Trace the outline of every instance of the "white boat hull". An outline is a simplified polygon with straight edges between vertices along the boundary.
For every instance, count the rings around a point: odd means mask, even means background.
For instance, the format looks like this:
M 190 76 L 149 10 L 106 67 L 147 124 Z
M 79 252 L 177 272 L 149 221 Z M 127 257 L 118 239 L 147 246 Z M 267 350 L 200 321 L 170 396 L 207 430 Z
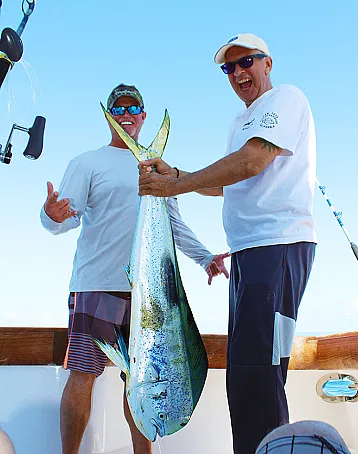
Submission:
M 0 427 L 7 432 L 13 441 L 17 454 L 61 454 L 59 423 L 59 408 L 62 391 L 69 373 L 58 366 L 0 366 L 1 405 L 0 410 Z M 152 454 L 219 454 L 232 454 L 232 443 L 228 410 L 225 391 L 225 370 L 215 370 L 211 369 L 202 396 L 189 424 L 179 432 L 156 442 Z M 105 373 L 96 381 L 93 397 L 93 411 L 80 450 L 80 454 L 132 454 L 129 430 L 123 415 L 122 404 L 123 383 L 118 376 L 118 369 L 114 367 L 107 367 Z M 310 371 L 290 370 L 288 376 L 287 391 L 291 420 L 315 419 L 325 421 L 336 427 L 352 451 L 358 450 L 358 403 L 344 403 L 334 404 L 325 402 L 316 394 L 316 382 L 330 371 Z M 358 377 L 358 369 L 343 372 Z

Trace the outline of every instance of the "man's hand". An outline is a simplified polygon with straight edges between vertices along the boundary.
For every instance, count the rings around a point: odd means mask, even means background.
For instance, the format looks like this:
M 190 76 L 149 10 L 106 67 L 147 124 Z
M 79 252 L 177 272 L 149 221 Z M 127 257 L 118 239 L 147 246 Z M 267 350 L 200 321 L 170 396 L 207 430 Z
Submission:
M 138 166 L 140 175 L 139 180 L 139 196 L 150 195 L 161 197 L 169 197 L 173 195 L 178 195 L 171 192 L 178 179 L 177 176 L 177 170 L 171 167 L 164 161 L 160 158 L 155 158 L 140 162 Z
M 139 196 L 150 195 L 161 197 L 170 197 L 178 194 L 179 192 L 175 190 L 177 183 L 178 185 L 179 178 L 173 178 L 162 175 L 156 172 L 145 172 L 140 175 L 139 180 Z
M 138 166 L 140 175 L 144 173 L 151 172 L 152 172 L 154 167 L 159 174 L 164 175 L 168 177 L 176 178 L 177 176 L 177 170 L 168 165 L 167 163 L 160 158 L 154 158 L 152 159 L 140 162 Z
M 57 201 L 59 193 L 54 191 L 53 186 L 51 182 L 47 182 L 47 199 L 44 206 L 45 211 L 48 216 L 54 221 L 58 223 L 62 223 L 67 219 L 76 215 L 77 211 L 71 209 L 70 204 L 70 200 L 67 198 Z
M 215 256 L 206 269 L 206 271 L 209 277 L 208 279 L 208 283 L 210 286 L 213 278 L 214 277 L 223 273 L 226 277 L 227 278 L 229 278 L 229 273 L 225 266 L 224 261 L 224 259 L 230 256 L 232 254 L 228 253 L 223 253 L 225 254 L 221 254 L 215 255 Z

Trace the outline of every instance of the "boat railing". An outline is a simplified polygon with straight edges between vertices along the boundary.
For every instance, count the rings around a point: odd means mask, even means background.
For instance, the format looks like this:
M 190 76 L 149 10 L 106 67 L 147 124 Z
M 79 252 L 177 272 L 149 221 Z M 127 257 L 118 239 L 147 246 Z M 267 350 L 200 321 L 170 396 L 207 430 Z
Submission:
M 62 365 L 67 345 L 67 328 L 5 327 L 0 327 L 0 365 Z M 290 370 L 309 370 L 358 369 L 358 332 L 346 332 L 321 336 L 295 336 L 289 367 Z M 226 369 L 226 358 L 227 336 L 222 334 L 203 334 L 202 336 L 208 355 L 210 369 Z

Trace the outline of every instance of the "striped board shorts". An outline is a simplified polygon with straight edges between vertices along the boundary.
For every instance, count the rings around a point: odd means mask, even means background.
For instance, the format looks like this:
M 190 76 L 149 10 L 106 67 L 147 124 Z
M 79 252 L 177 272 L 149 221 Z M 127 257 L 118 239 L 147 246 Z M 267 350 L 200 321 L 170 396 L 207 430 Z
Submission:
M 131 305 L 130 292 L 110 292 L 96 291 L 94 292 L 71 292 L 68 299 L 69 311 L 68 344 L 64 364 L 65 369 L 92 374 L 98 376 L 102 374 L 107 362 L 107 357 L 94 342 L 93 338 L 97 338 L 105 341 L 113 345 L 117 342 L 115 327 L 120 331 L 128 347 L 130 323 L 130 311 Z
M 256 451 L 256 454 L 333 454 L 350 454 L 349 450 L 337 441 L 330 438 L 316 435 L 292 435 L 285 437 L 280 437 L 271 441 Z

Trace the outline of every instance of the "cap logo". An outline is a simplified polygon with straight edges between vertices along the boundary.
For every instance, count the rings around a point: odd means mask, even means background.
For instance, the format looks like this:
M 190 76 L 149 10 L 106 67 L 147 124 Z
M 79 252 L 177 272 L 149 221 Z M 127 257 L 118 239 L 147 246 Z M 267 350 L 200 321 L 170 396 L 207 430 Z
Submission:
M 135 86 L 127 86 L 123 84 L 122 84 L 117 87 L 113 89 L 108 99 L 107 104 L 107 108 L 110 109 L 113 105 L 117 99 L 123 96 L 128 96 L 133 98 L 137 100 L 144 109 L 144 105 L 142 97 L 138 90 L 137 90 Z
M 232 42 L 233 41 L 237 40 L 238 38 L 238 36 L 236 36 L 232 38 L 228 41 L 228 44 Z

